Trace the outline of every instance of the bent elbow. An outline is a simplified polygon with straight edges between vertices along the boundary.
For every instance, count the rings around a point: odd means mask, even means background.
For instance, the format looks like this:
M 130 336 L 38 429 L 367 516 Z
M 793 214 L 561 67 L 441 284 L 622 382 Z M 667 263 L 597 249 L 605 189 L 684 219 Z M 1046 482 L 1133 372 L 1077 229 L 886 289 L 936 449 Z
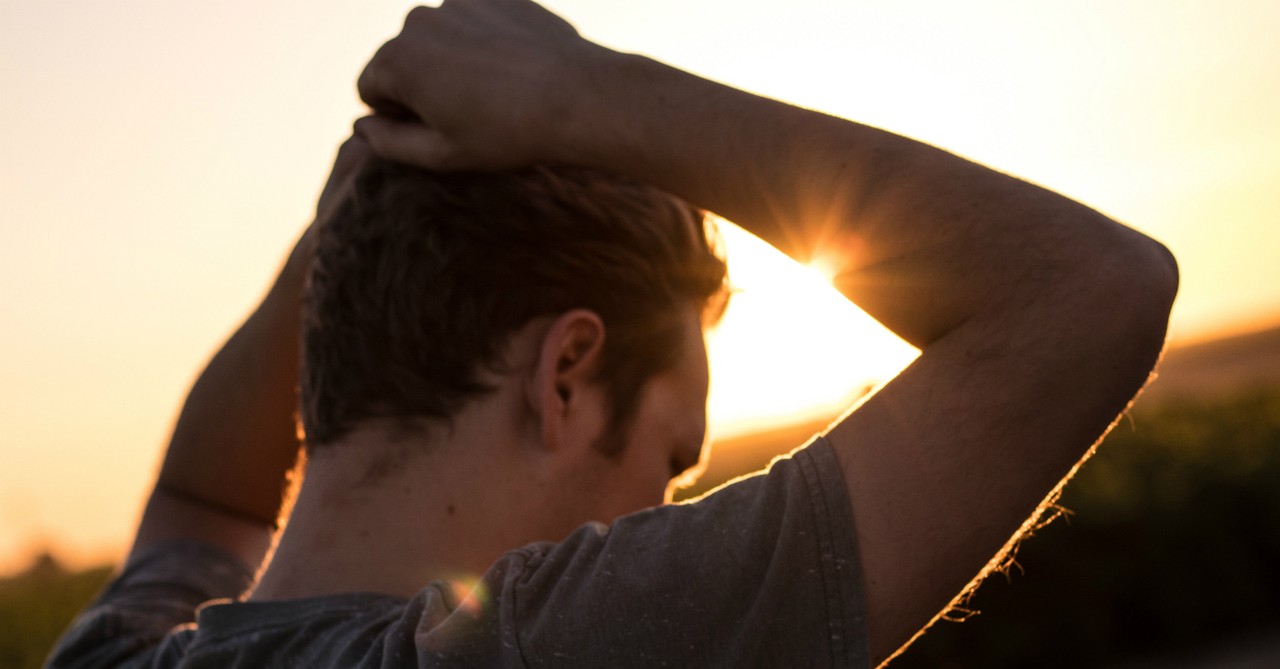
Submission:
M 1156 247 L 1156 252 L 1160 260 L 1162 288 L 1165 299 L 1166 309 L 1171 309 L 1179 287 L 1180 279 L 1180 272 L 1177 261 L 1173 254 L 1165 245 L 1152 240 L 1152 244 Z
M 1141 237 L 1140 247 L 1131 259 L 1126 259 L 1130 276 L 1128 280 L 1132 290 L 1127 291 L 1137 326 L 1156 329 L 1162 341 L 1167 330 L 1169 316 L 1177 294 L 1180 278 L 1176 258 L 1164 244 L 1146 237 Z
M 1106 346 L 1118 357 L 1115 361 L 1126 360 L 1132 363 L 1135 373 L 1140 371 L 1143 381 L 1154 365 L 1165 345 L 1171 311 L 1178 291 L 1179 273 L 1176 259 L 1166 245 L 1133 232 L 1134 238 L 1126 241 L 1125 249 L 1114 254 L 1109 262 L 1095 274 L 1094 312 L 1100 332 L 1105 333 Z

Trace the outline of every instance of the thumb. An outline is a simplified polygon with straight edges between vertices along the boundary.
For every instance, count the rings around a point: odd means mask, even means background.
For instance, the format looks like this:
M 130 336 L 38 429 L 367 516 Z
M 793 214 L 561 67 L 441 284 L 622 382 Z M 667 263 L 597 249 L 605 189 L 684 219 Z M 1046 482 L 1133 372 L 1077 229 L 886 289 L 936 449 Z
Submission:
M 374 153 L 382 158 L 423 168 L 441 170 L 457 169 L 456 161 L 458 152 L 455 146 L 444 134 L 417 120 L 395 118 L 379 115 L 361 117 L 354 123 L 354 133 L 366 142 Z

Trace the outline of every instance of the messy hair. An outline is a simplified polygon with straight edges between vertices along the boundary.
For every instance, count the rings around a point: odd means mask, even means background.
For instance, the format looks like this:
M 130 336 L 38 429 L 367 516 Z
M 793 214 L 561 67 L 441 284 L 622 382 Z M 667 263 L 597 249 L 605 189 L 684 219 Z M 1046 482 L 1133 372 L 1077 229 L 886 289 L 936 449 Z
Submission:
M 431 172 L 372 158 L 357 178 L 352 194 L 318 232 L 304 315 L 300 418 L 309 449 L 336 441 L 360 422 L 372 419 L 449 419 L 467 402 L 490 391 L 479 372 L 500 369 L 500 356 L 510 336 L 533 319 L 583 307 L 598 314 L 606 329 L 599 379 L 611 403 L 603 451 L 616 453 L 622 446 L 621 436 L 646 380 L 674 366 L 681 356 L 680 316 L 690 306 L 723 303 L 726 268 L 709 237 L 714 233 L 699 210 L 666 193 L 640 183 L 586 169 L 537 167 L 505 174 Z

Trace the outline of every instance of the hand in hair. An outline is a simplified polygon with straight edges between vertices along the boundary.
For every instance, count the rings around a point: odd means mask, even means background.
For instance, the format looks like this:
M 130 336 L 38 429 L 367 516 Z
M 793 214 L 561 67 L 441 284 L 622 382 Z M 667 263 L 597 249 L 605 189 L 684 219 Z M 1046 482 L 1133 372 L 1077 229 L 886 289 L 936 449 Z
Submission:
M 582 84 L 580 68 L 593 50 L 597 55 L 609 52 L 581 38 L 571 25 L 534 3 L 521 0 L 499 2 L 446 0 L 439 8 L 419 7 L 409 13 L 401 33 L 378 51 L 359 78 L 359 94 L 376 114 L 358 121 L 355 129 L 385 158 L 431 169 L 494 169 L 511 168 L 555 160 L 556 132 L 573 122 L 572 96 Z

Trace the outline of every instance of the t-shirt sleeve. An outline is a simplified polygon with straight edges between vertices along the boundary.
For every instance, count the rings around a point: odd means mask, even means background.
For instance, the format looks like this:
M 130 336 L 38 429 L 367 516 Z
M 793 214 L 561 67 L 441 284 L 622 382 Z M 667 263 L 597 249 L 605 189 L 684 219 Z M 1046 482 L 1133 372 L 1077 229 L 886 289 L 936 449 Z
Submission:
M 76 618 L 55 647 L 46 664 L 48 668 L 151 666 L 157 655 L 178 651 L 177 644 L 190 635 L 197 607 L 207 601 L 238 596 L 250 585 L 253 574 L 245 564 L 231 555 L 206 544 L 192 541 L 175 541 L 158 544 L 135 556 L 97 598 Z M 190 626 L 191 630 L 174 630 L 184 625 Z
M 524 567 L 506 572 L 500 617 L 524 664 L 531 667 L 576 666 L 626 667 L 727 666 L 868 667 L 862 578 L 858 562 L 852 515 L 843 478 L 830 445 L 821 437 L 791 457 L 775 461 L 768 473 L 740 481 L 694 503 L 657 507 L 619 519 L 610 527 L 589 524 L 561 543 L 526 553 Z

